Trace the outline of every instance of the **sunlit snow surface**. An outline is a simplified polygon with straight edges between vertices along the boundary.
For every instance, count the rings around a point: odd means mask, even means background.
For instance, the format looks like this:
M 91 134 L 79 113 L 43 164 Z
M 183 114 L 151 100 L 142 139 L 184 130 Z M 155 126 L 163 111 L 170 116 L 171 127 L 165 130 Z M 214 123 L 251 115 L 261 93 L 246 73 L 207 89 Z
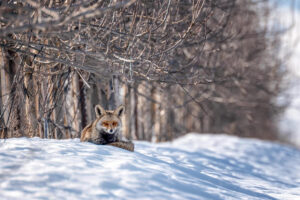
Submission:
M 293 200 L 300 199 L 300 151 L 292 148 L 262 141 L 238 138 L 221 135 L 204 135 L 190 134 L 171 143 L 153 144 L 146 142 L 135 142 L 136 148 L 134 153 L 109 146 L 99 146 L 88 143 L 80 143 L 79 139 L 69 140 L 45 140 L 37 138 L 30 139 L 24 138 L 0 140 L 0 199 L 152 199 L 244 199 L 289 199 Z

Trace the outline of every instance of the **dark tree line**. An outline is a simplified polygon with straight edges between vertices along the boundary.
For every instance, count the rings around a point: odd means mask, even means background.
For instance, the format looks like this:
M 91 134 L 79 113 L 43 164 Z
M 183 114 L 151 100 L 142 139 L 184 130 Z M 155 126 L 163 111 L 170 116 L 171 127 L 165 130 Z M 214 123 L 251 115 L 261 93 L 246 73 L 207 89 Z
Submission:
M 0 122 L 1 138 L 27 136 L 36 136 L 50 138 L 70 138 L 79 137 L 81 129 L 95 118 L 93 106 L 100 104 L 110 110 L 121 104 L 126 105 L 126 116 L 124 120 L 124 133 L 128 138 L 158 141 L 167 141 L 191 131 L 203 133 L 224 133 L 248 137 L 256 137 L 266 139 L 279 139 L 274 120 L 282 108 L 276 105 L 274 100 L 280 91 L 283 72 L 280 67 L 280 60 L 277 59 L 278 41 L 276 37 L 271 35 L 268 25 L 269 10 L 267 1 L 239 0 L 161 0 L 157 1 L 147 0 L 102 1 L 98 0 L 13 0 L 0 2 L 0 55 L 1 75 Z

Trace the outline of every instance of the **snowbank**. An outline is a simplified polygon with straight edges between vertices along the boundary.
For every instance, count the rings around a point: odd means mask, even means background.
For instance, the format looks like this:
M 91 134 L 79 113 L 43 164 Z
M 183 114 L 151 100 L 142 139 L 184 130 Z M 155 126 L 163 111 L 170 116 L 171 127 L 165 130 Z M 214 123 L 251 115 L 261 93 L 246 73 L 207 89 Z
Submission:
M 88 143 L 80 143 L 78 139 L 70 140 L 44 140 L 37 138 L 24 138 L 0 140 L 0 199 L 215 199 L 300 199 L 300 151 L 289 147 L 257 140 L 243 139 L 222 135 L 204 135 L 190 134 L 171 143 L 153 144 L 146 142 L 136 142 L 135 153 L 109 146 L 99 146 Z

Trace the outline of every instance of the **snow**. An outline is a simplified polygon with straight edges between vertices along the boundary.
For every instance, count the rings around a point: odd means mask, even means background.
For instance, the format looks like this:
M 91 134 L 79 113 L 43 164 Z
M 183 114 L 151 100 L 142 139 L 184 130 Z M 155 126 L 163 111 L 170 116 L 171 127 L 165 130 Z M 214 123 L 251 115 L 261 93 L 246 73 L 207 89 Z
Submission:
M 209 135 L 189 134 L 170 143 L 155 144 L 146 142 L 135 141 L 135 152 L 131 152 L 110 146 L 95 145 L 90 143 L 80 143 L 79 139 L 59 140 L 54 140 L 35 138 L 16 138 L 0 140 L 0 199 L 212 199 L 217 200 L 222 199 L 300 199 L 300 151 L 294 148 L 278 144 L 251 139 L 244 139 L 223 135 Z

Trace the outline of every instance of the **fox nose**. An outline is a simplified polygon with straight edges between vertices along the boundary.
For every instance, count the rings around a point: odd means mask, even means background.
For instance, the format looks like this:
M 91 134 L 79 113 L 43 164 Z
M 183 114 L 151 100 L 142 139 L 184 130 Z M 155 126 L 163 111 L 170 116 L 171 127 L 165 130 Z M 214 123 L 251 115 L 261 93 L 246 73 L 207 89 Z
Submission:
M 113 131 L 113 129 L 110 129 L 109 132 L 112 133 Z

